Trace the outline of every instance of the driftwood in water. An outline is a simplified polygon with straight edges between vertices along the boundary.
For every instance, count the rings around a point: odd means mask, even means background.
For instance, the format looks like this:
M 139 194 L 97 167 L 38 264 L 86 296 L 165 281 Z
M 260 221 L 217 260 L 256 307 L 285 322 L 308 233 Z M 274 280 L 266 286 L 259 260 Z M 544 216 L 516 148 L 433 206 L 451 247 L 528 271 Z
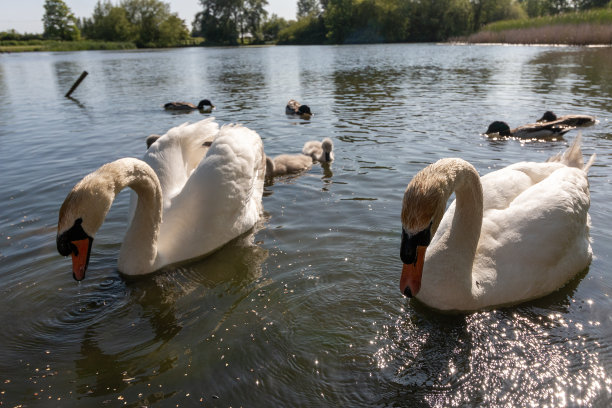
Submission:
M 83 71 L 79 78 L 76 81 L 72 86 L 68 92 L 66 93 L 65 97 L 70 97 L 70 96 L 74 90 L 78 87 L 83 80 L 88 74 L 88 72 L 87 71 Z

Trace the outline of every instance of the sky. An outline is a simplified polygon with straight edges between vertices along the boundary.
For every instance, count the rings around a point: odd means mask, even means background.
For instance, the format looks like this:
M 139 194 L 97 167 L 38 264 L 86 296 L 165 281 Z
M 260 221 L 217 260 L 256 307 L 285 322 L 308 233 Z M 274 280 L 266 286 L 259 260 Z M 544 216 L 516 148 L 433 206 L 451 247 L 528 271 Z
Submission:
M 10 29 L 14 29 L 18 32 L 23 33 L 43 33 L 42 19 L 44 12 L 44 0 L 0 0 L 0 31 L 5 31 Z M 177 12 L 190 28 L 195 14 L 202 9 L 199 0 L 161 0 L 170 4 L 172 12 Z M 286 19 L 295 19 L 297 7 L 297 0 L 268 0 L 267 10 L 270 16 L 273 13 Z M 91 17 L 95 5 L 98 0 L 63 0 L 77 17 Z M 117 4 L 120 0 L 111 0 L 112 3 Z

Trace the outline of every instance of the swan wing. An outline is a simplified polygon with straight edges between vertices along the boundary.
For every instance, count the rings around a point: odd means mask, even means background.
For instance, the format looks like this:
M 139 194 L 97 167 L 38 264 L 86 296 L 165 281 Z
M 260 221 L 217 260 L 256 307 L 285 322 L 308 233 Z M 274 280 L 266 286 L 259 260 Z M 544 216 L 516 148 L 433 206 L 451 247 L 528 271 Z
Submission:
M 511 303 L 538 297 L 562 287 L 569 280 L 588 265 L 592 256 L 589 238 L 589 219 L 588 212 L 590 201 L 587 176 L 583 170 L 558 163 L 519 163 L 482 178 L 485 201 L 482 229 L 473 267 L 473 291 L 477 298 L 480 291 L 489 298 L 497 299 L 496 304 Z
M 169 207 L 165 208 L 158 242 L 158 255 L 165 264 L 204 255 L 215 250 L 236 237 L 252 228 L 259 219 L 262 209 L 261 203 L 265 171 L 265 161 L 262 141 L 257 133 L 245 127 L 237 125 L 227 125 L 222 127 L 204 158 L 189 176 L 180 191 L 171 198 Z
M 157 175 L 161 185 L 164 202 L 164 208 L 168 207 L 172 198 L 182 190 L 191 173 L 198 165 L 206 154 L 207 148 L 203 143 L 214 140 L 219 131 L 219 127 L 212 117 L 192 124 L 185 123 L 171 129 L 147 150 L 143 160 L 152 167 Z

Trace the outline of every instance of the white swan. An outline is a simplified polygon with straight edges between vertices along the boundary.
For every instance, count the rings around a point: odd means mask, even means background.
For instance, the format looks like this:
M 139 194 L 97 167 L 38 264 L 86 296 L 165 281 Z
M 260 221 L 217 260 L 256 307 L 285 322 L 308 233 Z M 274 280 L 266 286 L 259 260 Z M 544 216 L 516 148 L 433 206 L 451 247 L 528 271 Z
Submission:
M 292 155 L 288 154 L 282 154 L 277 156 L 273 159 L 267 156 L 266 157 L 266 178 L 270 178 L 289 174 L 296 173 L 310 169 L 312 166 L 313 162 L 311 157 L 301 154 Z
M 584 166 L 579 137 L 568 150 L 544 163 L 521 162 L 480 177 L 472 165 L 462 159 L 442 159 L 419 172 L 408 185 L 403 199 L 401 257 L 404 264 L 399 289 L 407 296 L 413 296 L 433 308 L 452 311 L 467 311 L 496 306 L 513 304 L 543 296 L 563 287 L 569 280 L 588 266 L 593 255 L 589 239 L 589 214 L 590 199 L 587 172 L 595 156 Z M 444 214 L 446 202 L 454 191 L 456 199 Z
M 78 280 L 84 279 L 94 235 L 101 225 L 117 193 L 126 187 L 131 187 L 138 195 L 132 206 L 134 211 L 119 254 L 118 269 L 126 275 L 140 275 L 155 271 L 164 266 L 210 253 L 253 227 L 261 216 L 265 161 L 262 142 L 257 133 L 239 125 L 227 125 L 220 128 L 211 118 L 192 124 L 185 124 L 169 130 L 148 149 L 143 160 L 124 158 L 104 165 L 81 180 L 67 196 L 60 210 L 58 225 L 57 246 L 59 253 L 65 256 L 72 254 L 74 278 Z M 210 149 L 202 144 L 213 139 Z
M 303 154 L 312 157 L 312 160 L 322 162 L 330 162 L 334 160 L 333 146 L 333 142 L 330 138 L 326 138 L 321 141 L 309 141 L 304 144 L 302 151 Z

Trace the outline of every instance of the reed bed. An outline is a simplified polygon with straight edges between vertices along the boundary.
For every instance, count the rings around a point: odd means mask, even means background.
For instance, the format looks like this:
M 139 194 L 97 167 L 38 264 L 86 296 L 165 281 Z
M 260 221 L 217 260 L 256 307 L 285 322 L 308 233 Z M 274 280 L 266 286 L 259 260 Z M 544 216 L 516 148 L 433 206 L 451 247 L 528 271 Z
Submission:
M 612 45 L 612 9 L 595 9 L 589 11 L 566 13 L 553 16 L 545 16 L 531 19 L 511 20 L 501 21 L 489 24 L 480 31 L 469 36 L 451 39 L 452 42 L 484 43 L 531 44 L 588 45 Z
M 481 31 L 462 39 L 454 39 L 462 42 L 473 43 L 495 43 L 518 44 L 540 44 L 563 45 L 612 45 L 612 24 L 600 24 L 586 23 L 584 24 L 559 24 L 548 26 L 510 29 L 499 31 Z

